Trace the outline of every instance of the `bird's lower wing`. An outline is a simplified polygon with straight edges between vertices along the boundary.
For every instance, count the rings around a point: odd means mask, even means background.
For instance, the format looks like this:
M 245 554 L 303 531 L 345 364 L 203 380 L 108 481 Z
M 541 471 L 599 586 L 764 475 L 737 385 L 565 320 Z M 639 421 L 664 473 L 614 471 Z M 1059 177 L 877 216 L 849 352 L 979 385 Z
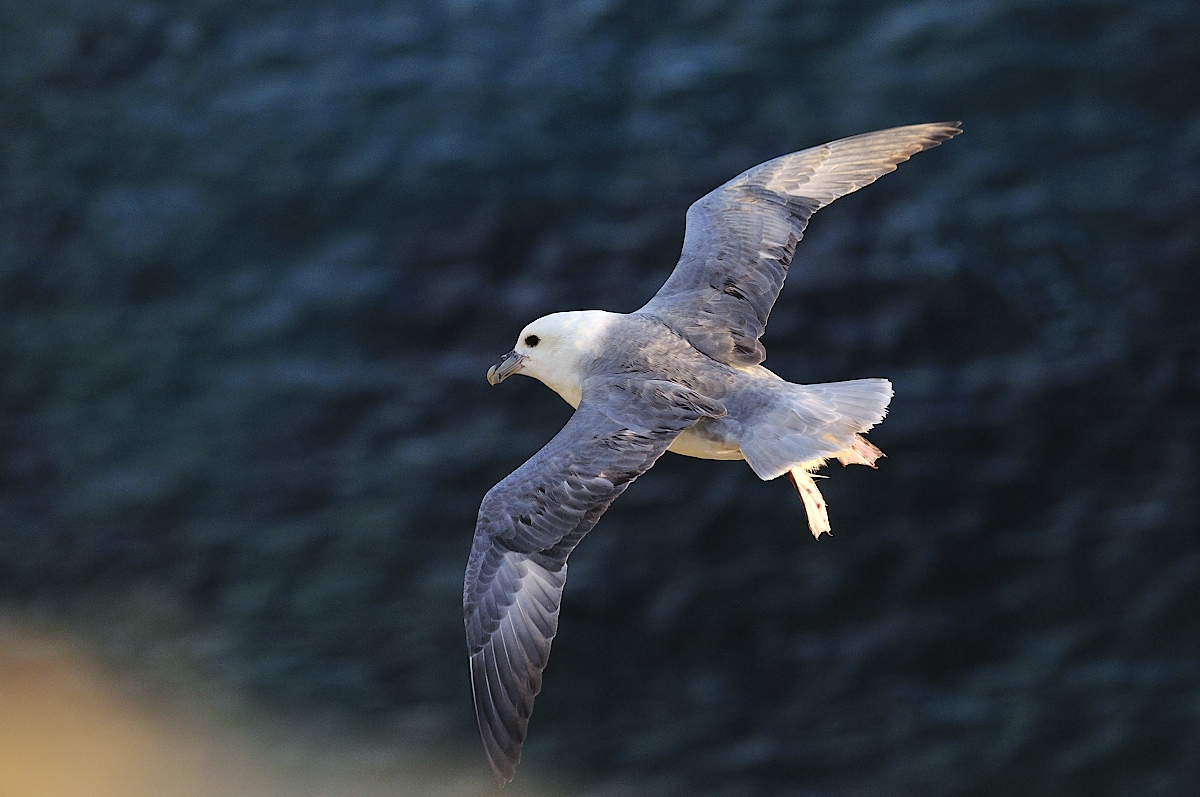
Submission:
M 492 771 L 500 784 L 512 779 L 557 625 L 568 555 L 627 486 L 653 464 L 680 433 L 701 418 L 725 415 L 722 404 L 671 382 L 624 377 L 594 377 L 584 382 L 582 401 L 569 422 L 545 447 L 491 490 L 482 501 L 464 583 L 464 612 L 474 702 L 479 730 Z

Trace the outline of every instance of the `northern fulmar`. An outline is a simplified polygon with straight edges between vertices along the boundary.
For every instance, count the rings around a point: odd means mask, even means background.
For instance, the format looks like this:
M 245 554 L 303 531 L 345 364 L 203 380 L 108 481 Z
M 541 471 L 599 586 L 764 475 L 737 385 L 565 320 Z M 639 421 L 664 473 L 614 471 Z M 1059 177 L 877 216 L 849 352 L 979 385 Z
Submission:
M 785 279 L 796 246 L 813 212 L 895 170 L 900 162 L 961 132 L 956 121 L 899 127 L 845 138 L 770 160 L 743 173 L 699 199 L 688 209 L 681 257 L 667 281 L 649 302 L 630 315 L 596 310 L 553 313 L 523 328 L 513 349 L 486 373 L 493 386 L 516 373 L 540 379 L 576 410 L 561 431 L 534 456 L 489 491 L 482 501 L 464 581 L 464 611 L 472 690 L 479 732 L 493 774 L 500 785 L 512 780 L 556 631 L 569 554 L 615 499 L 666 451 L 707 459 L 744 460 L 761 480 L 787 475 L 802 500 L 813 536 L 830 531 L 826 506 L 811 474 L 828 460 L 872 466 L 882 452 L 860 435 L 883 419 L 893 392 L 889 380 L 878 378 L 812 385 L 791 384 L 761 365 L 766 356 L 760 338 Z

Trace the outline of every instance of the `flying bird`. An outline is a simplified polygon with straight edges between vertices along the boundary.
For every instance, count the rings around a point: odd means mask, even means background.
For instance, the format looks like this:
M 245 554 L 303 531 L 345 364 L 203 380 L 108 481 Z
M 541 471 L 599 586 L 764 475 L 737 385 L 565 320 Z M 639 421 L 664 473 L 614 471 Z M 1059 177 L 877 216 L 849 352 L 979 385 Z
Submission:
M 557 626 L 568 556 L 615 499 L 666 451 L 707 459 L 743 460 L 765 481 L 786 475 L 800 496 L 814 537 L 830 530 L 826 507 L 812 474 L 828 460 L 872 466 L 882 452 L 860 435 L 882 420 L 894 391 L 887 379 L 865 379 L 813 385 L 790 384 L 761 365 L 766 355 L 760 339 L 809 218 L 819 209 L 895 170 L 899 163 L 960 133 L 958 122 L 899 127 L 846 138 L 770 160 L 743 173 L 699 199 L 688 209 L 681 258 L 666 282 L 644 307 L 628 315 L 595 310 L 552 313 L 523 328 L 513 349 L 486 373 L 493 386 L 516 373 L 540 379 L 576 410 L 561 431 L 534 456 L 487 492 L 480 509 L 464 582 L 464 613 L 476 720 L 490 767 L 499 785 L 512 780 Z

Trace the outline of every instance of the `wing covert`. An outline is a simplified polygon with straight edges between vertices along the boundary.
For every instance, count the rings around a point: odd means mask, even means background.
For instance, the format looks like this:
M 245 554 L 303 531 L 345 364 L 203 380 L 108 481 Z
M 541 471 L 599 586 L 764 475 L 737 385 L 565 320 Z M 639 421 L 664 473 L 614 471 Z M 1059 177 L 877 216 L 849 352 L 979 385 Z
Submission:
M 725 415 L 722 404 L 669 381 L 599 376 L 584 382 L 582 403 L 563 429 L 538 453 L 489 491 L 482 502 L 464 583 L 464 613 L 474 701 L 479 731 L 493 773 L 500 784 L 512 779 L 556 630 L 568 555 L 625 488 L 657 460 L 678 434 L 701 418 Z
M 840 197 L 868 185 L 916 153 L 935 146 L 961 132 L 956 121 L 899 127 L 849 137 L 779 157 L 751 168 L 693 203 L 687 211 L 685 236 L 680 260 L 664 285 L 638 313 L 654 315 L 682 334 L 698 349 L 724 364 L 754 366 L 766 358 L 760 338 L 784 282 L 796 247 L 813 213 Z

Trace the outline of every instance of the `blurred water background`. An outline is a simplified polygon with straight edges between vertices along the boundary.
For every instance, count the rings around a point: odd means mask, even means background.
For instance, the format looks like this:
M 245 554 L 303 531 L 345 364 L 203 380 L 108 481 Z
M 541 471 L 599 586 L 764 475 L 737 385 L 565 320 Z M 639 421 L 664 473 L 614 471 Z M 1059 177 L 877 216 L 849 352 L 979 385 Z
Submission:
M 744 464 L 666 457 L 619 501 L 573 557 L 559 636 L 512 795 L 1190 795 L 1200 793 L 1200 7 L 1189 0 L 788 0 L 392 2 L 43 0 L 0 4 L 0 792 L 9 797 L 56 795 L 493 794 L 474 732 L 461 627 L 461 577 L 480 497 L 559 429 L 571 410 L 532 379 L 489 388 L 482 376 L 529 319 L 561 309 L 635 310 L 661 285 L 677 257 L 688 203 L 743 169 L 781 153 L 889 125 L 962 118 L 966 133 L 815 216 L 765 337 L 769 367 L 794 382 L 889 376 L 897 388 L 889 419 L 870 436 L 889 456 L 878 471 L 840 469 L 824 484 L 835 535 L 814 543 L 789 484 L 759 482 Z

